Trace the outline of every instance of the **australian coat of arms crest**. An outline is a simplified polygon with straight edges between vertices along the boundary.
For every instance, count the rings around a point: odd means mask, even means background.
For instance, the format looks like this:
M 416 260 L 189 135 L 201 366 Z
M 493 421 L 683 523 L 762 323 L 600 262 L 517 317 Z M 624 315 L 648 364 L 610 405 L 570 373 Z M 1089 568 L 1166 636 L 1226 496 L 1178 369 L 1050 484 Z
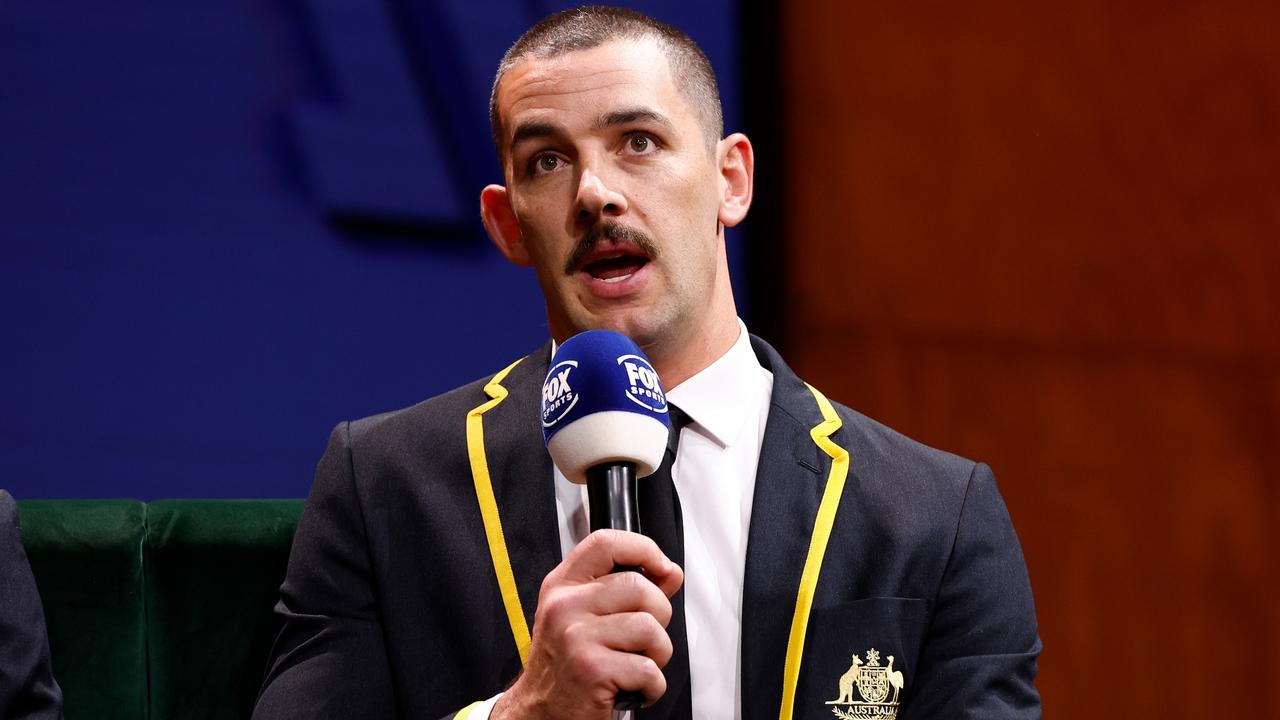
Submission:
M 826 703 L 833 706 L 833 714 L 842 720 L 894 720 L 897 716 L 900 701 L 899 694 L 904 685 L 902 672 L 893 670 L 894 656 L 888 656 L 886 666 L 880 666 L 880 654 L 874 647 L 866 652 L 865 663 L 856 653 L 852 657 L 852 663 L 849 668 L 839 679 L 839 697 Z M 855 689 L 860 699 L 854 697 Z

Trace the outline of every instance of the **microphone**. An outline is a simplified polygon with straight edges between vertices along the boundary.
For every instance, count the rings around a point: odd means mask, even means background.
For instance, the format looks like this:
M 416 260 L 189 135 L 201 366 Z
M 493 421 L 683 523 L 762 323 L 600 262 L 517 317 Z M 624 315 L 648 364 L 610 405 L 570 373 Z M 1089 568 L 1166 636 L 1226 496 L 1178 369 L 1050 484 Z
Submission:
M 556 466 L 569 481 L 588 486 L 589 522 L 591 531 L 606 528 L 640 532 L 634 479 L 652 474 L 661 464 L 666 448 L 669 424 L 667 402 L 656 372 L 637 345 L 623 334 L 606 330 L 591 330 L 573 336 L 558 348 L 543 386 L 542 425 L 547 448 Z
M 653 474 L 662 463 L 667 444 L 669 421 L 667 402 L 656 372 L 637 345 L 623 334 L 606 330 L 592 330 L 575 335 L 558 347 L 544 383 L 541 415 L 544 438 L 550 456 L 563 475 L 574 483 L 587 485 L 590 530 L 611 529 L 640 532 L 636 479 Z M 641 692 L 623 691 L 615 698 L 615 718 L 627 716 L 624 711 L 641 708 L 644 698 Z M 632 567 L 614 567 L 614 572 L 639 569 Z

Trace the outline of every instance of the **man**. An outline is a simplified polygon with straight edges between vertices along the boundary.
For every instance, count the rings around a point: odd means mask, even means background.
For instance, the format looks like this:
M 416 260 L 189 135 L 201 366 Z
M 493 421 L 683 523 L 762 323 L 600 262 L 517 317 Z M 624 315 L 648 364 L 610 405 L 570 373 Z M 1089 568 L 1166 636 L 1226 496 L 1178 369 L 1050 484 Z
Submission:
M 586 531 L 580 490 L 555 473 L 541 442 L 537 414 L 550 345 L 487 378 L 405 410 L 338 426 L 332 436 L 301 522 L 279 608 L 285 619 L 255 717 L 381 717 L 608 718 L 618 693 L 638 690 L 652 706 L 644 717 L 753 718 L 783 717 L 1022 718 L 1040 714 L 1034 679 L 1039 644 L 1025 567 L 1006 512 L 986 467 L 923 447 L 827 399 L 798 379 L 767 344 L 748 336 L 736 316 L 727 269 L 723 229 L 742 221 L 750 204 L 754 169 L 751 142 L 737 132 L 722 138 L 718 93 L 706 56 L 680 32 L 630 11 L 593 7 L 555 14 L 528 31 L 504 57 L 495 81 L 490 117 L 507 184 L 483 189 L 483 223 L 496 246 L 511 262 L 535 268 L 555 343 L 593 327 L 623 331 L 644 349 L 668 390 L 668 401 L 689 415 L 668 475 L 676 490 L 674 520 L 684 541 L 663 549 L 644 535 Z M 610 573 L 618 565 L 640 567 L 642 572 Z
M 7 491 L 0 490 L 0 718 L 19 720 L 52 720 L 63 716 L 61 691 L 52 674 L 49 645 L 41 602 L 22 543 L 16 502 Z

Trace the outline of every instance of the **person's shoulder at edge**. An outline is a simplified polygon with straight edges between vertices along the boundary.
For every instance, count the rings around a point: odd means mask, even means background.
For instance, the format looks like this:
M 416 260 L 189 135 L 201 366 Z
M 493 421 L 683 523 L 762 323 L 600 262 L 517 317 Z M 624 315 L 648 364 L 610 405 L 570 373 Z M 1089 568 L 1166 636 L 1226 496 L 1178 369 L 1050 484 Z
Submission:
M 63 718 L 62 693 L 52 673 L 49 646 L 41 602 L 21 539 L 20 520 L 16 501 L 7 490 L 0 489 L 0 575 L 6 584 L 5 592 L 0 592 L 0 636 L 6 639 L 0 649 L 0 716 L 36 720 Z
M 9 519 L 15 517 L 17 513 L 16 501 L 7 490 L 0 488 L 0 520 L 9 521 Z

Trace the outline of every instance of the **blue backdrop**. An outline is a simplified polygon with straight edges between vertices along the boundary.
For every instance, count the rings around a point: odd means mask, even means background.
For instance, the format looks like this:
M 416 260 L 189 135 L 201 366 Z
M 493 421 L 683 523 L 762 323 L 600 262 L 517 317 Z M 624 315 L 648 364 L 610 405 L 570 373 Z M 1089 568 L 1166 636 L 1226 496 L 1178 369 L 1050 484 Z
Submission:
M 18 497 L 286 497 L 303 495 L 333 423 L 406 405 L 494 371 L 545 341 L 548 332 L 533 273 L 507 265 L 482 236 L 476 201 L 480 187 L 501 177 L 488 137 L 487 98 L 492 71 L 505 48 L 537 18 L 571 3 L 438 0 L 334 1 L 182 0 L 170 3 L 10 0 L 0 6 L 0 243 L 0 484 Z M 719 1 L 629 3 L 682 28 L 706 48 L 720 76 L 729 128 L 739 127 L 735 4 Z M 731 238 L 731 265 L 743 309 L 743 248 Z

